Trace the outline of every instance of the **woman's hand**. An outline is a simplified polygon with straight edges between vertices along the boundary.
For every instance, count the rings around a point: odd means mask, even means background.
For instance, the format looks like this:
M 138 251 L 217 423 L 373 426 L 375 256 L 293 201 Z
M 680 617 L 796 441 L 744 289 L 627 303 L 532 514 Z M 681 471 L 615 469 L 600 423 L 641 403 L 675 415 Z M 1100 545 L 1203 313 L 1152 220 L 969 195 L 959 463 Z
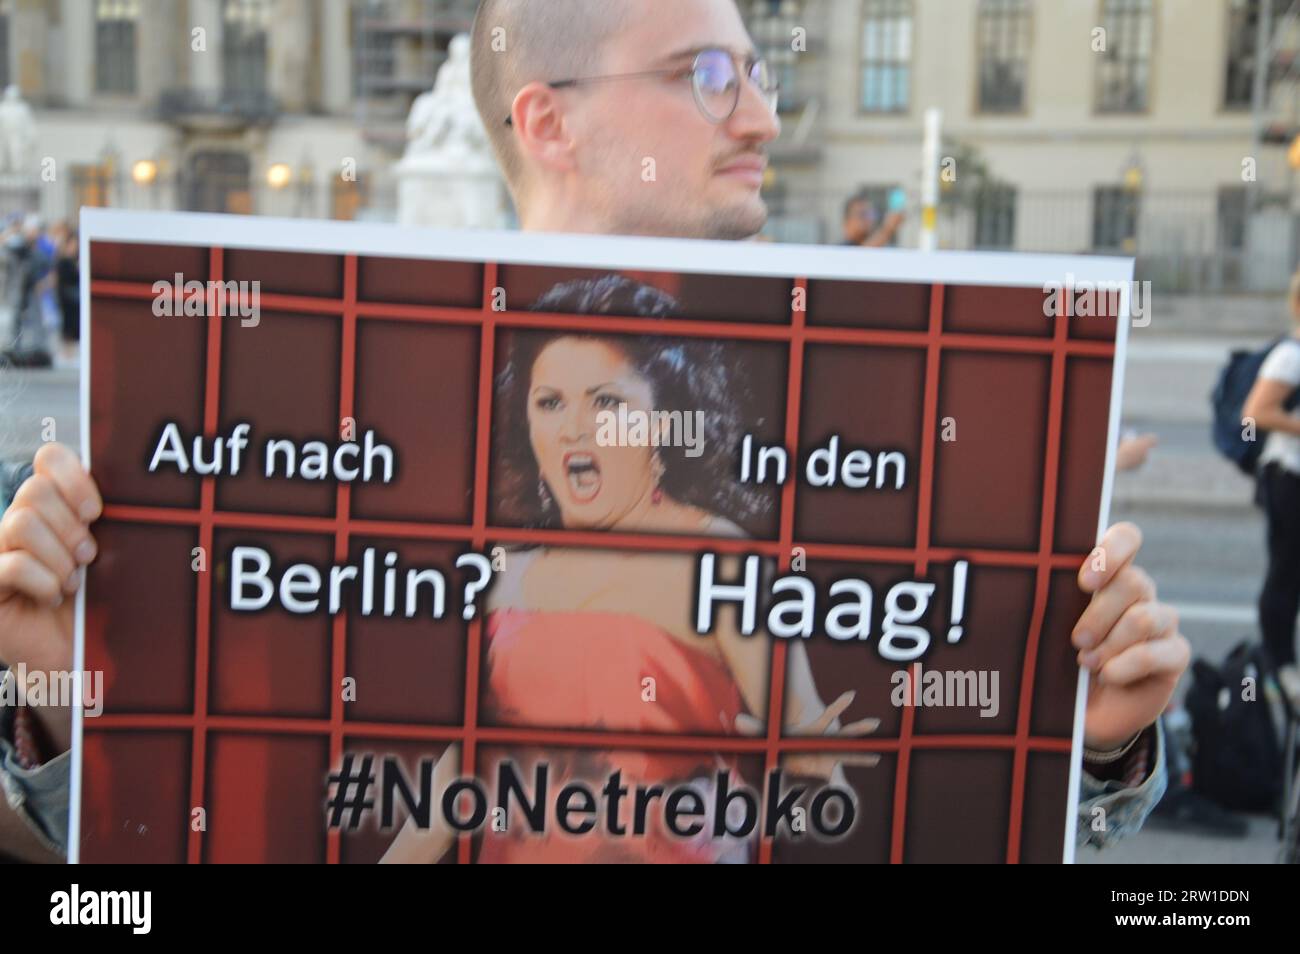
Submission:
M 435 864 L 456 845 L 456 833 L 446 822 L 441 809 L 444 793 L 457 777 L 461 764 L 459 743 L 453 743 L 446 748 L 435 765 L 431 789 L 433 802 L 430 817 L 430 828 L 422 829 L 416 825 L 413 818 L 409 818 L 380 860 L 383 864 Z
M 851 690 L 844 693 L 828 706 L 803 705 L 786 724 L 787 735 L 804 736 L 857 737 L 868 735 L 879 728 L 880 720 L 876 718 L 861 719 L 842 726 L 837 719 L 854 701 L 856 692 Z M 796 775 L 826 779 L 837 786 L 849 789 L 843 770 L 844 765 L 873 767 L 880 762 L 880 754 L 861 752 L 818 753 L 799 752 L 783 755 L 781 768 Z M 734 726 L 738 734 L 749 736 L 760 736 L 765 734 L 763 723 L 751 715 L 742 713 L 736 716 Z

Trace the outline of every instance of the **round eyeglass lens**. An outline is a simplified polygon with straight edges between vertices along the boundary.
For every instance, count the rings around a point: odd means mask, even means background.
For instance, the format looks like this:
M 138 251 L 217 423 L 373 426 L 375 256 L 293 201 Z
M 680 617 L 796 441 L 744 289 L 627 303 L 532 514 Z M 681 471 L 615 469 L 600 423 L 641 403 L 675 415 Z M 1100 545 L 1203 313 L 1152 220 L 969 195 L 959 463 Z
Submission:
M 739 95 L 739 82 L 734 61 L 729 53 L 719 50 L 701 52 L 694 63 L 693 83 L 696 99 L 701 109 L 709 119 L 715 122 L 722 122 L 729 118 L 735 110 Z

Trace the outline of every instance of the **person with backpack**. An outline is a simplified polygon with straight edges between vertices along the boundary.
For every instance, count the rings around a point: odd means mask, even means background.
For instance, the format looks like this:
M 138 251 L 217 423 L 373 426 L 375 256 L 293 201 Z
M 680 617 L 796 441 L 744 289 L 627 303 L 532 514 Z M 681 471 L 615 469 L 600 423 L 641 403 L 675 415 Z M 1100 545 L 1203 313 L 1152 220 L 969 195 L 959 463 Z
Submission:
M 1294 709 L 1300 705 L 1300 671 L 1297 667 L 1295 638 L 1297 615 L 1300 611 L 1300 415 L 1294 410 L 1300 386 L 1300 270 L 1291 280 L 1288 303 L 1294 325 L 1292 334 L 1276 343 L 1264 358 L 1242 410 L 1243 421 L 1252 421 L 1257 435 L 1264 437 L 1256 464 L 1258 499 L 1266 514 L 1267 524 L 1268 568 L 1259 600 L 1259 617 L 1264 645 L 1277 671 L 1278 682 Z

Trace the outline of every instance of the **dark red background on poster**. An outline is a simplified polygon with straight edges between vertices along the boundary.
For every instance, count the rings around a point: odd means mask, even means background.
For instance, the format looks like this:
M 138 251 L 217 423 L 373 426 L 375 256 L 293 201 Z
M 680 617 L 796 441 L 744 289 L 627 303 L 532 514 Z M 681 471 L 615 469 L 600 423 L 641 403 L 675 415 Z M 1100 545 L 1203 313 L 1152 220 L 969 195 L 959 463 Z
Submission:
M 471 772 L 477 748 L 509 743 L 636 748 L 637 737 L 588 729 L 524 729 L 480 725 L 481 624 L 379 617 L 230 613 L 219 596 L 230 546 L 254 540 L 282 561 L 349 562 L 368 544 L 400 551 L 402 564 L 449 566 L 456 553 L 500 542 L 765 553 L 787 565 L 793 547 L 803 547 L 814 579 L 855 574 L 883 587 L 907 577 L 946 584 L 954 559 L 971 561 L 965 640 L 955 648 L 937 643 L 925 667 L 1000 670 L 1003 709 L 991 720 L 972 710 L 889 706 L 891 664 L 863 646 L 815 638 L 806 643 L 821 697 L 859 690 L 845 720 L 880 717 L 880 731 L 859 739 L 831 741 L 783 736 L 771 714 L 781 710 L 787 646 L 775 640 L 766 738 L 718 737 L 717 750 L 775 766 L 791 751 L 880 752 L 879 765 L 847 770 L 864 811 L 850 837 L 834 843 L 779 838 L 760 844 L 759 861 L 1052 861 L 1062 856 L 1076 671 L 1068 634 L 1085 601 L 1072 576 L 1094 542 L 1104 462 L 1116 321 L 1043 317 L 1041 289 L 625 272 L 674 294 L 687 312 L 681 321 L 530 314 L 532 301 L 556 282 L 607 270 L 97 242 L 91 244 L 90 458 L 107 506 L 97 532 L 102 555 L 87 578 L 86 668 L 106 670 L 105 715 L 85 722 L 82 860 L 374 862 L 392 834 L 326 829 L 325 778 L 347 750 L 386 751 L 414 762 L 460 740 Z M 554 530 L 546 534 L 492 523 L 491 386 L 505 337 L 527 327 L 692 335 L 737 342 L 759 378 L 764 437 L 806 454 L 834 432 L 846 447 L 901 448 L 917 472 L 898 493 L 813 489 L 794 479 L 772 494 L 772 517 L 743 540 L 641 538 Z M 376 430 L 400 455 L 399 478 L 390 486 L 148 474 L 145 467 L 165 420 L 211 436 L 250 420 L 255 441 L 271 434 L 331 440 L 344 416 Z M 152 282 L 185 279 L 261 281 L 261 325 L 243 330 L 236 319 L 155 318 Z M 345 674 L 387 686 L 345 704 L 335 690 Z M 202 545 L 212 560 L 208 573 L 191 572 L 189 553 Z M 191 830 L 191 806 L 206 808 L 206 831 Z M 509 311 L 492 311 L 491 289 L 505 288 Z M 958 441 L 939 439 L 945 417 L 956 421 Z M 807 312 L 791 310 L 794 289 L 807 291 Z M 463 838 L 458 860 L 473 860 L 473 841 Z

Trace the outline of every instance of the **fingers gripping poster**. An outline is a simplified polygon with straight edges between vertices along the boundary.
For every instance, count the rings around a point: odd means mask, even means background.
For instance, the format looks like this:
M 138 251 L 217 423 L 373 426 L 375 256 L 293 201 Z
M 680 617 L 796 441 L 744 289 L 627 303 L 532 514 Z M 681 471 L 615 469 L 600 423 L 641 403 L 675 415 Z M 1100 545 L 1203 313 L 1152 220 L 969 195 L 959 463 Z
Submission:
M 1072 858 L 1083 705 L 1070 631 L 1088 599 L 1075 582 L 1106 520 L 1124 323 L 1073 306 L 1077 295 L 1128 286 L 1131 261 L 885 251 L 646 239 L 410 230 L 364 225 L 87 211 L 82 248 L 89 360 L 82 384 L 83 452 L 106 503 L 80 607 L 77 668 L 104 671 L 102 706 L 76 723 L 72 854 L 80 861 L 236 862 L 804 862 L 1060 861 Z

